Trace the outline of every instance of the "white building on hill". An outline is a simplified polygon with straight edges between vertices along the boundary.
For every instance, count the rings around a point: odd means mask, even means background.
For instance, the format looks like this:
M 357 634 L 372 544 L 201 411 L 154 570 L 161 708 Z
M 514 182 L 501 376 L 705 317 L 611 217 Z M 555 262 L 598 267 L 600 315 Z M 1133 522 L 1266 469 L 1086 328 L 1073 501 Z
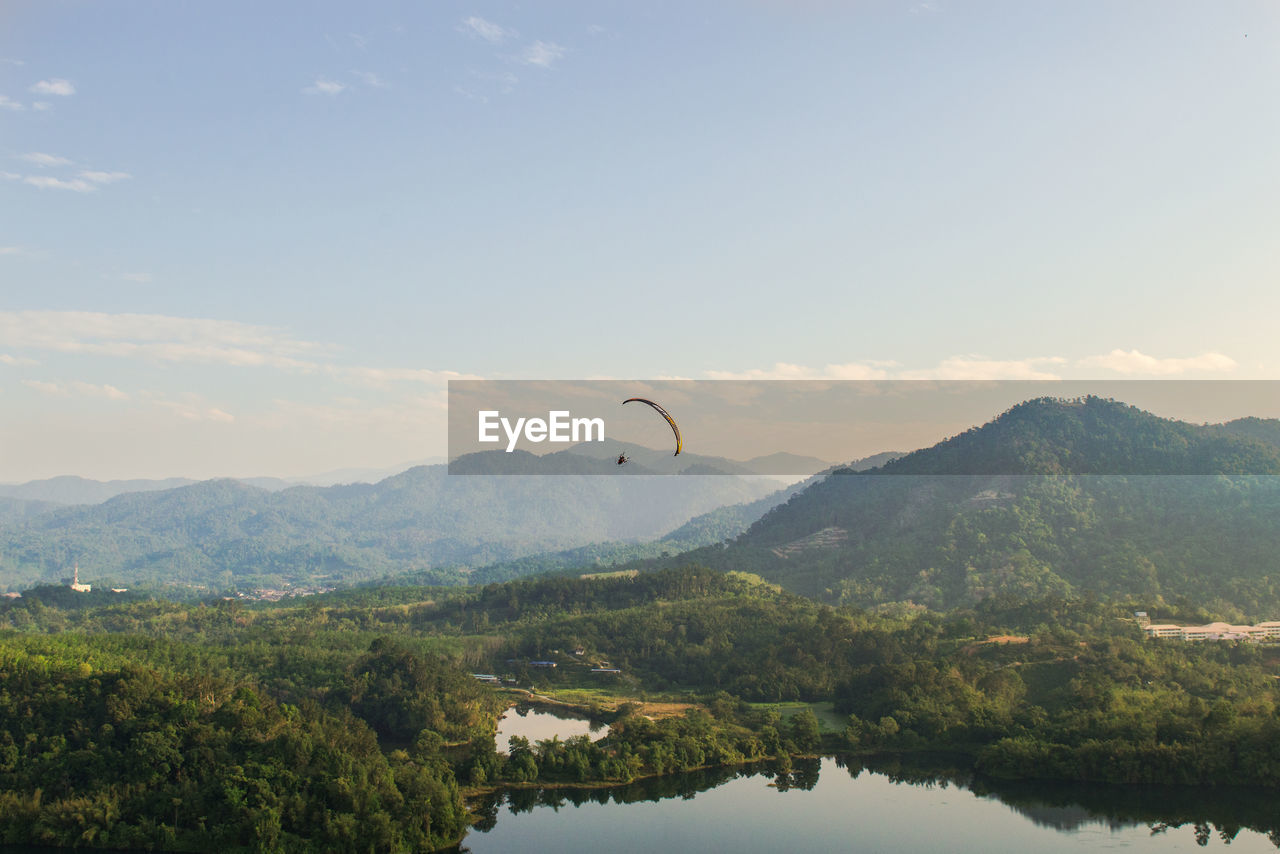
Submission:
M 1201 640 L 1244 640 L 1254 642 L 1269 640 L 1280 640 L 1280 621 L 1266 621 L 1255 626 L 1249 625 L 1235 625 L 1222 622 L 1216 622 L 1201 626 L 1181 626 L 1170 624 L 1150 624 L 1143 627 L 1148 637 L 1159 638 L 1174 638 L 1188 641 Z

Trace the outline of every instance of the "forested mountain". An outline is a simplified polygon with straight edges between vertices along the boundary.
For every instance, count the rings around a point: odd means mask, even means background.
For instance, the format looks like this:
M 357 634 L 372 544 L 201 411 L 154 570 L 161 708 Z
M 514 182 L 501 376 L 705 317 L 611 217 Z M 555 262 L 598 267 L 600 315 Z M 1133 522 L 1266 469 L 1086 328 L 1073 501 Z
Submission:
M 1024 597 L 1088 592 L 1150 604 L 1195 600 L 1228 617 L 1280 617 L 1280 476 L 1280 447 L 1263 440 L 1276 432 L 1276 423 L 1253 419 L 1203 427 L 1165 419 L 1113 401 L 1088 398 L 1079 401 L 1039 400 L 1023 403 L 986 425 L 864 473 L 837 472 L 770 511 L 727 548 L 709 547 L 682 558 L 755 572 L 794 591 L 827 601 L 869 605 L 906 600 L 936 608 L 970 605 L 1002 592 Z
M 60 505 L 51 502 L 35 500 L 27 500 L 0 496 L 0 526 L 8 524 L 23 522 L 34 517 L 58 508 Z
M 166 491 L 120 495 L 102 504 L 54 510 L 0 527 L 0 585 L 14 588 L 67 576 L 78 561 L 83 579 L 110 577 L 118 582 L 161 581 L 214 587 L 347 582 L 407 571 L 476 566 L 603 541 L 653 539 L 714 508 L 759 498 L 776 490 L 776 482 L 725 477 L 472 477 L 447 475 L 445 466 L 422 466 L 374 484 L 292 488 L 273 493 L 231 480 L 208 481 Z

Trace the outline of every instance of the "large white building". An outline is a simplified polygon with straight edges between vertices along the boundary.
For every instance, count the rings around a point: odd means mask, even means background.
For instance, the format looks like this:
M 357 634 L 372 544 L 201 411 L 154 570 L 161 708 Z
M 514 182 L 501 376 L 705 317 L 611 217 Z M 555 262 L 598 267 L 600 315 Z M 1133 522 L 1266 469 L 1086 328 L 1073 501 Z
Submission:
M 1190 641 L 1197 640 L 1243 640 L 1256 642 L 1266 640 L 1280 640 L 1280 621 L 1268 621 L 1253 625 L 1235 625 L 1222 622 L 1215 622 L 1200 626 L 1181 626 L 1170 624 L 1150 624 L 1143 627 L 1148 637 L 1159 638 L 1173 638 Z

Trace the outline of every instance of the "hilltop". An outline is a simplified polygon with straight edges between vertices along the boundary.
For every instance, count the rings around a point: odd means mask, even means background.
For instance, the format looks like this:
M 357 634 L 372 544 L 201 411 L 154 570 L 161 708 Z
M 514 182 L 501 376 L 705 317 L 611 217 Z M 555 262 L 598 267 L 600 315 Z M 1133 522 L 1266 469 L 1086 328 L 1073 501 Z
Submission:
M 704 548 L 677 558 L 754 572 L 793 591 L 825 601 L 867 606 L 906 601 L 941 609 L 974 604 L 990 597 L 1091 594 L 1145 603 L 1196 602 L 1219 613 L 1268 617 L 1280 612 L 1280 458 L 1280 446 L 1265 439 L 1276 434 L 1277 422 L 1254 419 L 1204 426 L 1168 420 L 1115 401 L 1087 398 L 1070 401 L 1043 399 L 1020 404 L 987 424 L 864 473 L 841 469 L 770 511 L 728 546 Z

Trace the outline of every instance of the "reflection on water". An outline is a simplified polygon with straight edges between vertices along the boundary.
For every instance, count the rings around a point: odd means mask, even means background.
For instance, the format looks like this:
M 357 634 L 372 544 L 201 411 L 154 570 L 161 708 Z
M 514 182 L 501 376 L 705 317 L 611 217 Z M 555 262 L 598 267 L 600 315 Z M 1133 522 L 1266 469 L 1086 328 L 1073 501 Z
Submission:
M 1230 852 L 1275 852 L 1280 846 L 1280 816 L 1273 793 L 1239 790 L 995 782 L 976 778 L 959 767 L 879 759 L 866 765 L 831 758 L 796 761 L 786 774 L 767 762 L 748 769 L 718 769 L 653 779 L 609 789 L 522 789 L 496 793 L 476 805 L 481 818 L 460 851 L 564 854 L 577 851 L 732 850 L 738 852 L 819 849 L 900 852 L 928 850 L 985 853 L 1008 850 L 1069 851 L 1101 847 L 1163 852 L 1231 846 Z
M 520 705 L 510 708 L 499 720 L 496 736 L 496 746 L 499 751 L 505 753 L 508 746 L 508 739 L 513 736 L 525 737 L 532 743 L 557 737 L 562 741 L 574 736 L 589 735 L 594 741 L 606 736 L 609 729 L 607 725 L 591 721 L 554 708 Z

